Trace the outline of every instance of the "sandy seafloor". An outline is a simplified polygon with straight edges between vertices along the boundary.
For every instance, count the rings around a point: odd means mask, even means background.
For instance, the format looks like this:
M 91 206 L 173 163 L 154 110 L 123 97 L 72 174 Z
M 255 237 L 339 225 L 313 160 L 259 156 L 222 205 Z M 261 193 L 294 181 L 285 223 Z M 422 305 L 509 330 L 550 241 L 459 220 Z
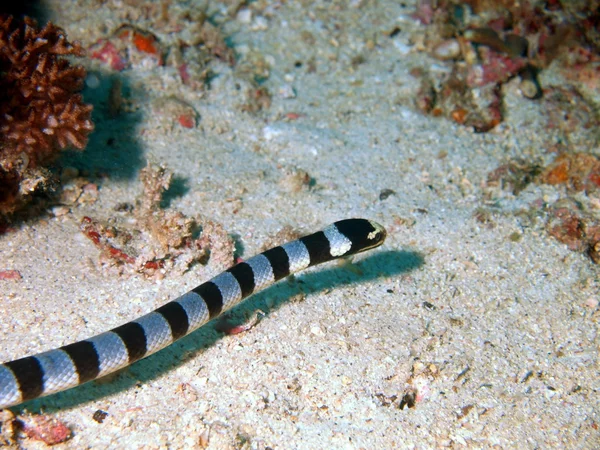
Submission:
M 232 336 L 216 333 L 212 323 L 169 348 L 106 379 L 14 408 L 14 412 L 46 413 L 71 427 L 74 438 L 55 448 L 197 448 L 208 441 L 208 448 L 342 449 L 407 448 L 599 448 L 598 269 L 586 255 L 573 252 L 547 234 L 543 221 L 520 213 L 536 200 L 563 196 L 562 188 L 532 184 L 517 196 L 499 189 L 492 208 L 484 199 L 482 187 L 488 173 L 510 158 L 523 156 L 548 160 L 541 106 L 520 96 L 516 81 L 505 86 L 506 120 L 493 131 L 480 135 L 447 119 L 424 116 L 412 104 L 419 82 L 408 73 L 414 67 L 444 65 L 409 47 L 409 32 L 419 25 L 405 21 L 412 2 L 354 2 L 329 10 L 329 2 L 272 2 L 273 14 L 257 22 L 231 18 L 225 29 L 240 56 L 256 52 L 266 57 L 271 69 L 266 84 L 274 99 L 269 110 L 255 114 L 241 111 L 240 79 L 228 65 L 215 62 L 211 89 L 199 94 L 179 83 L 173 67 L 138 67 L 120 72 L 138 112 L 124 115 L 117 133 L 101 120 L 102 104 L 96 103 L 96 128 L 88 150 L 73 162 L 108 175 L 90 180 L 99 186 L 98 202 L 71 207 L 69 214 L 44 216 L 0 237 L 1 268 L 19 270 L 22 280 L 1 282 L 0 360 L 6 361 L 85 338 L 138 317 L 223 270 L 212 263 L 158 281 L 100 268 L 98 249 L 78 229 L 82 215 L 108 219 L 119 201 L 133 202 L 142 189 L 136 175 L 148 159 L 166 165 L 187 186 L 169 207 L 219 222 L 242 246 L 241 257 L 249 257 L 286 225 L 308 233 L 345 217 L 366 217 L 384 224 L 389 232 L 385 246 L 355 259 L 355 270 L 335 264 L 315 268 L 250 299 L 244 310 L 262 309 L 268 315 L 248 332 Z M 49 17 L 87 45 L 124 22 L 124 5 L 111 1 L 52 2 Z M 197 128 L 187 129 L 156 113 L 151 104 L 164 95 L 174 95 L 192 105 L 200 115 Z M 282 181 L 293 168 L 307 171 L 315 184 L 295 192 Z M 419 390 L 415 407 L 399 409 L 399 401 L 410 388 Z M 103 90 L 110 70 L 91 64 Z M 491 224 L 478 221 L 474 214 L 482 207 L 491 210 Z M 561 83 L 559 76 L 551 70 L 542 73 L 542 83 Z M 45 448 L 42 443 L 22 438 L 22 448 Z M 313 46 L 298 37 L 304 29 L 317 38 Z M 110 133 L 116 134 L 118 145 L 103 152 Z M 109 413 L 102 424 L 91 419 L 97 409 Z M 293 63 L 315 60 L 315 73 Z M 89 99 L 102 99 L 108 94 L 87 88 Z M 404 30 L 392 39 L 385 35 L 396 26 Z M 390 188 L 396 193 L 381 201 L 381 190 Z M 292 86 L 296 98 L 278 94 Z M 366 57 L 361 64 L 351 64 L 357 53 Z M 286 120 L 286 113 L 299 113 L 297 120 Z

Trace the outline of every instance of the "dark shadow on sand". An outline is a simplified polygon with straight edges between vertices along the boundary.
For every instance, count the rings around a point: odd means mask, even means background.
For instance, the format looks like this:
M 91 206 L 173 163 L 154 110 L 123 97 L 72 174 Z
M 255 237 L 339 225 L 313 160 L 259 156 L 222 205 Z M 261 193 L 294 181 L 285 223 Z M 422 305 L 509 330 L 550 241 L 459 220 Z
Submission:
M 60 167 L 72 166 L 78 169 L 83 175 L 92 179 L 125 179 L 132 180 L 137 178 L 140 169 L 144 167 L 143 149 L 138 140 L 138 126 L 141 121 L 142 113 L 134 111 L 130 112 L 116 106 L 119 102 L 111 99 L 111 89 L 120 91 L 121 102 L 126 103 L 128 97 L 134 97 L 128 78 L 119 74 L 111 75 L 101 72 L 89 72 L 88 79 L 92 77 L 98 85 L 93 88 L 86 87 L 83 91 L 84 101 L 93 105 L 92 118 L 95 128 L 90 136 L 88 144 L 84 151 L 66 151 L 55 164 Z

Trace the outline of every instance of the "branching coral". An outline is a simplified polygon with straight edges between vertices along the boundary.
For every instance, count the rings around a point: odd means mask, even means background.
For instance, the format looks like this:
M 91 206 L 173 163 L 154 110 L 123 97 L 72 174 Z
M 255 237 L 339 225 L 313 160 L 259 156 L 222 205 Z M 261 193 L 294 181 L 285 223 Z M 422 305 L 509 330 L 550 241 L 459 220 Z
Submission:
M 65 56 L 84 56 L 84 49 L 77 43 L 70 45 L 63 30 L 50 23 L 38 30 L 35 20 L 28 18 L 18 22 L 13 16 L 0 16 L 0 213 L 10 213 L 46 178 L 42 167 L 56 157 L 60 150 L 70 147 L 82 149 L 86 146 L 88 136 L 93 127 L 90 117 L 92 106 L 84 103 L 79 92 L 83 86 L 85 70 L 82 66 L 72 66 Z

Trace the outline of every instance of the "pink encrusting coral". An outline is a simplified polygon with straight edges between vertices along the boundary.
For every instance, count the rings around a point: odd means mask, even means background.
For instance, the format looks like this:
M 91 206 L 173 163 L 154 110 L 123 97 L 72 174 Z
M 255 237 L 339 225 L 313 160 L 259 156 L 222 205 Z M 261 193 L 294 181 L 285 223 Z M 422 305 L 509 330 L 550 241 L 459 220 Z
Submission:
M 21 21 L 11 16 L 0 16 L 0 214 L 10 213 L 19 206 L 28 195 L 45 183 L 46 175 L 42 167 L 57 157 L 60 151 L 70 147 L 82 150 L 86 146 L 89 134 L 93 129 L 91 118 L 92 106 L 84 103 L 82 97 L 78 92 L 82 89 L 86 70 L 81 66 L 72 66 L 65 56 L 84 56 L 84 49 L 77 43 L 69 43 L 63 30 L 49 23 L 40 30 L 33 19 L 27 18 Z

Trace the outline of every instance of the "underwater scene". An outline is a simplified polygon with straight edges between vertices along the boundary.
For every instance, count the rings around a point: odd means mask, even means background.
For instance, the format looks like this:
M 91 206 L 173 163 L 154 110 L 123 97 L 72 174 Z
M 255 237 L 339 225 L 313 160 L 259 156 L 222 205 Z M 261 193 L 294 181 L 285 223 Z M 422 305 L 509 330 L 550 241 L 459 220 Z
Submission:
M 595 0 L 32 0 L 0 7 L 0 448 L 271 449 L 600 448 L 599 345 L 600 291 L 600 3 Z

